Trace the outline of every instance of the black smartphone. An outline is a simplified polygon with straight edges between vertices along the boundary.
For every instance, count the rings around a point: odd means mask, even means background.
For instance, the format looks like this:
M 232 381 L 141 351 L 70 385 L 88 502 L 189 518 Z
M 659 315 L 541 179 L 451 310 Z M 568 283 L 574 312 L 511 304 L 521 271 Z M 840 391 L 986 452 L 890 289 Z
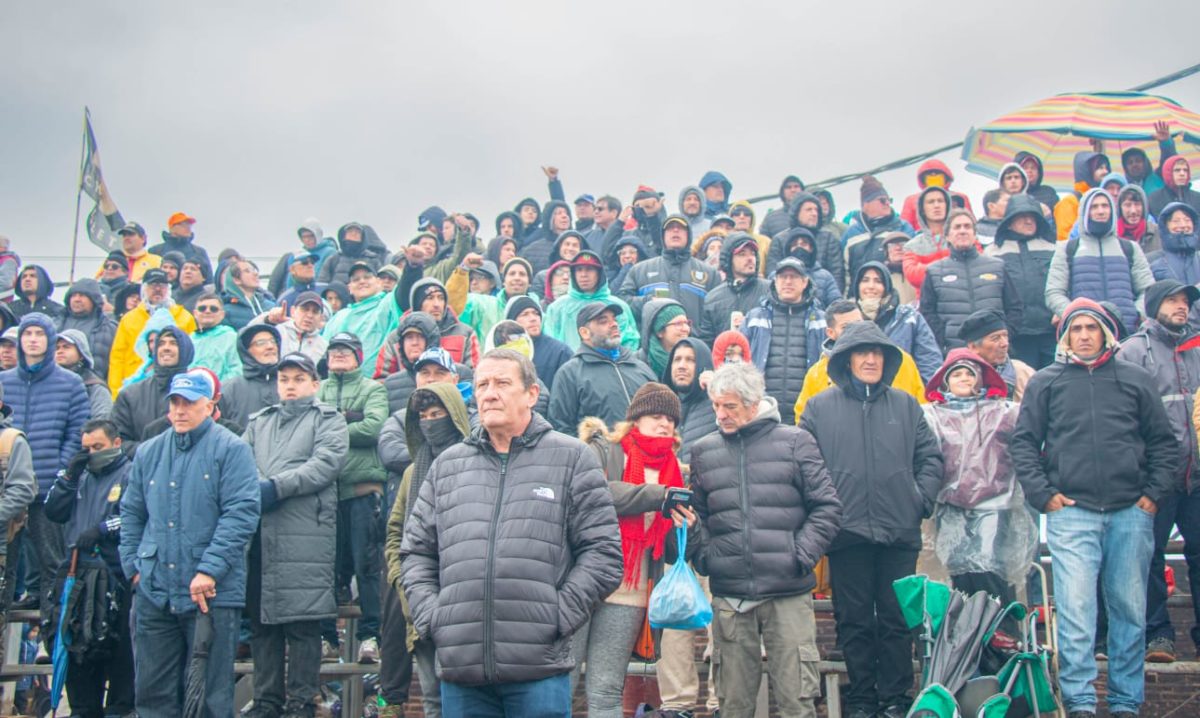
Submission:
M 662 507 L 662 516 L 668 519 L 672 517 L 671 513 L 674 508 L 681 506 L 691 508 L 692 494 L 691 490 L 683 488 L 669 488 L 666 494 Z

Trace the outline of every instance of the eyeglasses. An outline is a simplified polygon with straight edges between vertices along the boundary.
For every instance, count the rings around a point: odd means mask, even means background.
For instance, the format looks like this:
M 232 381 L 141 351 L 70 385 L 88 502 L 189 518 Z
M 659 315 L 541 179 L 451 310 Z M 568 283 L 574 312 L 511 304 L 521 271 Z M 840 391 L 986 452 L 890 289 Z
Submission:
M 224 308 L 220 305 L 197 305 L 194 310 L 198 313 L 219 313 Z
M 275 346 L 276 344 L 275 339 L 265 338 L 252 341 L 249 346 L 255 348 L 264 348 L 270 346 Z
M 666 327 L 672 327 L 677 329 L 685 327 L 691 328 L 692 324 L 691 320 L 686 318 L 679 319 L 673 320 L 667 323 Z
M 354 357 L 355 353 L 352 349 L 340 347 L 328 349 L 329 356 L 334 357 Z

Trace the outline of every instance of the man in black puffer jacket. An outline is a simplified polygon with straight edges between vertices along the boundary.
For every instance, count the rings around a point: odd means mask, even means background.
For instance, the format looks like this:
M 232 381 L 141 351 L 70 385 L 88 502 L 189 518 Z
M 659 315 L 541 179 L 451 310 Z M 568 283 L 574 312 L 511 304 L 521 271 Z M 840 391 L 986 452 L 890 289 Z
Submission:
M 985 249 L 985 255 L 1003 260 L 1022 301 L 1023 307 L 1021 324 L 1011 329 L 1010 338 L 1013 356 L 1036 369 L 1049 365 L 1054 359 L 1056 339 L 1051 310 L 1045 304 L 1045 289 L 1050 265 L 1057 243 L 1055 231 L 1043 215 L 1038 201 L 1027 194 L 1019 194 L 1012 197 L 997 231 L 994 243 Z
M 835 344 L 828 361 L 828 374 L 837 387 L 817 394 L 807 403 L 799 425 L 814 435 L 843 505 L 841 528 L 829 551 L 837 632 L 847 660 L 850 688 L 847 698 L 851 716 L 870 715 L 902 718 L 909 708 L 908 692 L 913 683 L 912 640 L 892 588 L 893 580 L 913 574 L 921 544 L 920 521 L 931 514 L 942 479 L 943 463 L 936 439 L 914 397 L 890 387 L 902 361 L 901 352 L 873 322 L 849 323 Z
M 1005 314 L 1011 335 L 1022 325 L 1023 302 L 1003 259 L 979 254 L 974 217 L 966 210 L 953 210 L 946 219 L 947 237 L 951 250 L 950 255 L 929 265 L 920 293 L 920 310 L 944 351 L 966 345 L 959 332 L 962 322 L 975 311 L 992 308 Z
M 612 498 L 597 457 L 584 443 L 556 432 L 532 409 L 538 398 L 533 362 L 516 351 L 499 349 L 487 352 L 476 369 L 475 394 L 482 424 L 468 439 L 443 451 L 426 476 L 405 526 L 401 550 L 401 580 L 411 608 L 412 624 L 420 639 L 433 639 L 441 679 L 444 715 L 570 715 L 571 636 L 589 619 L 594 605 L 618 587 L 623 571 L 621 540 Z
M 759 275 L 759 248 L 753 237 L 743 232 L 732 232 L 723 242 L 719 260 L 720 268 L 725 277 L 724 282 L 712 289 L 705 298 L 702 317 L 698 329 L 698 337 L 711 344 L 722 331 L 740 328 L 732 325 L 733 312 L 739 312 L 743 317 L 751 311 L 759 307 L 769 294 L 771 283 Z
M 166 415 L 168 408 L 168 393 L 172 379 L 177 375 L 186 371 L 194 356 L 193 346 L 188 333 L 172 325 L 166 327 L 160 332 L 154 345 L 154 359 L 151 374 L 138 382 L 124 388 L 118 395 L 114 403 L 111 418 L 118 429 L 120 437 L 128 449 L 131 442 L 135 444 L 144 438 L 144 431 L 147 426 Z
M 748 363 L 726 363 L 713 376 L 708 388 L 720 431 L 696 441 L 691 453 L 693 504 L 700 518 L 698 548 L 693 560 L 700 573 L 710 576 L 714 614 L 714 665 L 721 672 L 717 689 L 723 715 L 753 716 L 762 669 L 760 645 L 765 647 L 775 696 L 782 715 L 815 715 L 814 699 L 820 694 L 815 620 L 811 593 L 816 584 L 812 571 L 837 533 L 842 508 L 812 434 L 781 423 L 776 399 L 766 396 L 762 376 Z
M 616 293 L 631 307 L 636 316 L 640 316 L 643 304 L 652 299 L 668 297 L 678 300 L 683 306 L 689 319 L 695 327 L 700 324 L 706 296 L 720 284 L 720 276 L 707 264 L 691 255 L 691 229 L 687 219 L 681 215 L 672 215 L 662 224 L 662 255 L 638 263 L 630 271 Z

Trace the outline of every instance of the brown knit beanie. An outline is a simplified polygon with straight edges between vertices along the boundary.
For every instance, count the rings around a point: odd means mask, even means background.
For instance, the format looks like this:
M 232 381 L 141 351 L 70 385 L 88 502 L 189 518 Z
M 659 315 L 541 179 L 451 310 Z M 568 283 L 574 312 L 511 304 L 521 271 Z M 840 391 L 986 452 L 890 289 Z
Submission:
M 862 184 L 860 188 L 860 198 L 861 204 L 865 204 L 882 196 L 886 196 L 887 192 L 881 182 L 871 175 L 865 175 L 862 180 Z
M 635 421 L 643 416 L 659 414 L 671 417 L 677 425 L 681 421 L 681 402 L 672 389 L 663 384 L 655 382 L 648 382 L 640 387 L 634 395 L 628 410 L 626 417 L 628 421 Z

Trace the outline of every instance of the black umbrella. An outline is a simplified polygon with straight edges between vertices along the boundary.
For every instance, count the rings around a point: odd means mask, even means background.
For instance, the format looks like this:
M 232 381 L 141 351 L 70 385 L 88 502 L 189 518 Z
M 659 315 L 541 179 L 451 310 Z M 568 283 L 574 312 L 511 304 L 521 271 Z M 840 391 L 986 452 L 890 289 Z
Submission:
M 199 612 L 196 620 L 190 658 L 187 671 L 183 714 L 184 718 L 199 718 L 203 717 L 206 695 L 205 684 L 208 660 L 213 640 L 213 625 L 211 613 Z
M 935 640 L 929 664 L 926 685 L 938 683 L 944 686 L 953 696 L 977 670 L 982 652 L 997 619 L 1003 611 L 1003 607 L 998 600 L 981 591 L 968 597 L 958 591 L 953 591 L 941 629 Z

